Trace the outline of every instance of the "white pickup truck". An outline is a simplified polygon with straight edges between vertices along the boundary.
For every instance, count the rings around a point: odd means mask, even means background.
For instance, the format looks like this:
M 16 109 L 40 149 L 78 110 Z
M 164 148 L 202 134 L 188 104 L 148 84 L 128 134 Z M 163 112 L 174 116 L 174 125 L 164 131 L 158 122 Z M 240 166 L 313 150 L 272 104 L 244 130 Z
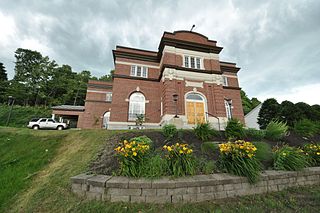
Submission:
M 35 118 L 37 119 L 33 119 L 28 123 L 27 127 L 35 130 L 42 129 L 53 129 L 62 130 L 67 128 L 67 124 L 66 123 L 62 123 L 58 122 L 51 118 Z

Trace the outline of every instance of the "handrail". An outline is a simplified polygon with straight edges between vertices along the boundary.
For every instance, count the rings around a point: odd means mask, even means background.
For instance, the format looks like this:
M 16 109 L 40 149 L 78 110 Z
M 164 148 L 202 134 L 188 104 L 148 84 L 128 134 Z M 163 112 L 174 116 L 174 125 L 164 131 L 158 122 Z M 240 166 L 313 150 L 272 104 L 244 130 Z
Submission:
M 220 121 L 219 117 L 216 116 L 208 112 L 204 112 L 207 114 L 213 117 L 217 118 L 218 122 L 218 130 L 220 131 L 221 130 L 220 125 Z

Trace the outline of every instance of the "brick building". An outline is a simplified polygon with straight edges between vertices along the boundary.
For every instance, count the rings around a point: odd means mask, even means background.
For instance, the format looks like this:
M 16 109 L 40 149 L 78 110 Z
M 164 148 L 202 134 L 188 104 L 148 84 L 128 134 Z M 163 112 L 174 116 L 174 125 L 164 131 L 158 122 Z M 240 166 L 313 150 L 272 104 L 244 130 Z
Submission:
M 192 128 L 196 123 L 208 122 L 218 129 L 224 129 L 227 121 L 232 117 L 237 118 L 244 123 L 244 119 L 237 73 L 240 69 L 233 63 L 220 61 L 219 57 L 222 47 L 216 46 L 217 41 L 210 40 L 205 36 L 195 32 L 185 31 L 176 31 L 172 33 L 164 32 L 157 51 L 150 51 L 120 46 L 113 50 L 115 69 L 112 83 L 97 81 L 89 81 L 84 111 L 79 115 L 78 128 L 93 128 L 126 129 L 135 127 L 137 116 L 143 115 L 144 119 L 143 128 L 158 128 L 167 123 L 173 123 L 180 128 Z

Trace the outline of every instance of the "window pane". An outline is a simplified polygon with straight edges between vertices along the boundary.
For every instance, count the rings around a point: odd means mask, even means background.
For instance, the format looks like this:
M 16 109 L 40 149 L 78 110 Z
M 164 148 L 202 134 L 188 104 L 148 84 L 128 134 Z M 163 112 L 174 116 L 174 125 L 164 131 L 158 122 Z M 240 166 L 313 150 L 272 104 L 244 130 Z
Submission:
M 187 56 L 185 56 L 185 67 L 189 67 L 189 57 Z
M 136 66 L 134 65 L 132 66 L 131 67 L 131 71 L 130 75 L 133 76 L 137 75 L 135 74 Z
M 136 76 L 141 77 L 142 76 L 141 73 L 141 66 L 137 66 L 137 72 Z
M 195 68 L 195 58 L 194 57 L 190 57 L 191 63 L 191 68 Z
M 200 69 L 201 66 L 200 65 L 201 61 L 200 63 L 200 58 L 196 58 L 196 61 L 197 69 Z
M 195 93 L 191 93 L 187 95 L 186 99 L 191 100 L 198 100 L 202 101 L 203 99 L 201 95 Z
M 144 77 L 146 78 L 147 76 L 147 67 L 143 67 L 143 74 L 142 72 L 143 76 Z
M 228 119 L 231 119 L 232 117 L 231 104 L 227 101 L 225 100 L 226 115 Z
M 46 122 L 46 119 L 41 119 L 40 122 Z
M 106 101 L 107 101 L 111 102 L 112 100 L 112 94 L 113 93 L 110 92 L 106 93 Z
M 223 76 L 223 84 L 224 86 L 228 86 L 228 78 L 225 76 Z
M 137 115 L 144 115 L 145 113 L 145 98 L 143 94 L 138 92 L 131 94 L 129 101 L 129 114 L 128 119 L 132 121 L 137 119 Z

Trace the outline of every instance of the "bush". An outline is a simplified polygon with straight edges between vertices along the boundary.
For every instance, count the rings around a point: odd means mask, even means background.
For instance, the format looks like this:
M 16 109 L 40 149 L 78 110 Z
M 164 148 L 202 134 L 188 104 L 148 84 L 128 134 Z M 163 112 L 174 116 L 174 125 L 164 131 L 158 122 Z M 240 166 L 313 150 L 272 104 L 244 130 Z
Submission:
M 8 126 L 15 127 L 26 127 L 29 121 L 33 118 L 47 117 L 51 117 L 53 111 L 49 108 L 40 107 L 22 106 L 14 105 L 12 109 L 12 111 L 9 124 Z M 10 109 L 10 107 L 6 105 L 1 105 L 0 103 L 0 126 L 5 126 L 6 124 Z
M 196 161 L 193 155 L 193 150 L 187 146 L 189 145 L 187 144 L 182 144 L 176 143 L 176 144 L 169 146 L 166 145 L 162 147 L 166 153 L 166 157 L 170 174 L 171 174 L 176 177 L 181 176 L 190 175 L 194 175 L 196 166 Z
M 295 123 L 294 128 L 294 132 L 301 136 L 306 137 L 310 137 L 314 136 L 317 132 L 317 125 L 311 121 L 307 119 L 303 119 Z
M 178 131 L 175 125 L 173 124 L 167 124 L 162 127 L 162 132 L 164 136 L 165 136 L 167 140 L 169 140 L 175 137 Z
M 272 148 L 268 143 L 264 142 L 253 142 L 257 149 L 256 153 L 256 157 L 262 164 L 265 169 L 271 168 L 273 165 L 273 157 Z
M 225 130 L 225 134 L 228 139 L 243 139 L 244 137 L 244 131 L 243 124 L 238 120 L 236 119 L 232 119 L 228 121 L 227 126 Z
M 208 141 L 212 136 L 216 136 L 220 133 L 211 127 L 209 123 L 200 123 L 202 124 L 197 124 L 195 128 L 194 127 L 194 132 L 197 137 L 202 141 Z
M 250 183 L 254 183 L 258 181 L 261 168 L 261 164 L 255 156 L 257 149 L 252 143 L 243 141 L 244 140 L 239 140 L 235 142 L 230 142 L 219 145 L 220 150 L 220 154 L 218 162 L 218 166 L 220 170 L 239 176 L 243 176 L 247 177 Z
M 276 141 L 282 139 L 286 134 L 288 130 L 288 126 L 284 122 L 278 121 L 274 120 L 276 121 L 272 121 L 267 125 L 266 130 L 266 138 L 271 140 Z
M 207 159 L 203 158 L 202 158 L 197 161 L 197 167 L 199 171 L 203 174 L 212 174 L 215 170 L 216 172 L 216 165 L 214 161 L 210 160 L 208 161 Z
M 307 158 L 304 154 L 302 150 L 297 148 L 288 146 L 289 145 L 285 145 L 281 147 L 275 147 L 274 152 L 274 167 L 276 170 L 280 170 L 297 171 L 302 169 L 308 166 L 308 163 Z
M 163 176 L 167 175 L 168 168 L 167 161 L 164 159 L 159 156 L 161 155 L 157 155 L 150 157 L 148 160 L 143 162 L 141 176 L 144 177 L 154 178 Z
M 144 135 L 142 136 L 135 137 L 130 139 L 130 142 L 135 141 L 137 143 L 145 144 L 151 146 L 152 144 L 152 140 L 148 137 Z
M 244 134 L 246 138 L 250 138 L 251 140 L 260 141 L 264 138 L 266 134 L 265 131 L 266 130 L 259 130 L 252 128 L 247 128 L 249 129 L 244 129 Z
M 210 142 L 205 142 L 201 144 L 201 151 L 204 153 L 214 153 L 219 147 L 216 143 Z
M 131 141 L 131 142 L 124 140 L 123 142 L 119 144 L 120 145 L 115 148 L 120 164 L 120 175 L 132 177 L 138 177 L 142 176 L 143 172 L 143 166 L 144 162 L 146 162 L 147 157 L 149 154 L 150 147 L 149 145 L 142 142 Z
M 308 161 L 311 166 L 320 166 L 320 144 L 306 144 L 302 149 L 307 157 Z

